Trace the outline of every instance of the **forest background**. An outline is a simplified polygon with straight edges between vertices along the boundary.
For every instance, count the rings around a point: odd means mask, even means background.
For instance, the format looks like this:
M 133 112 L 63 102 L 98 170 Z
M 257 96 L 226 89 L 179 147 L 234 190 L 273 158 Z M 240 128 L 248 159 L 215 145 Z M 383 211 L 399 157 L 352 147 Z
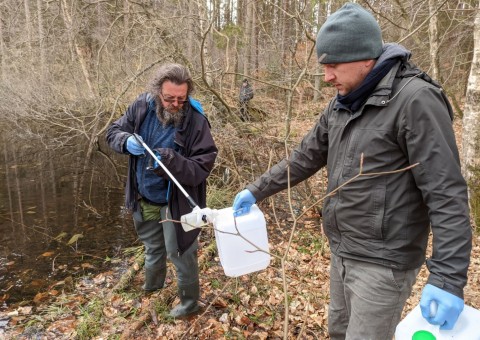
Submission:
M 142 92 L 156 66 L 166 62 L 176 62 L 187 65 L 195 79 L 196 91 L 194 96 L 201 101 L 211 123 L 219 154 L 215 168 L 209 180 L 209 208 L 229 207 L 236 192 L 289 152 L 314 123 L 327 101 L 335 92 L 323 79 L 322 69 L 317 63 L 314 46 L 317 30 L 328 16 L 346 1 L 324 0 L 276 0 L 266 1 L 230 0 L 89 0 L 1 0 L 0 5 L 0 106 L 2 139 L 26 147 L 30 144 L 42 145 L 53 153 L 59 148 L 81 141 L 87 146 L 77 157 L 80 177 L 78 196 L 92 192 L 90 164 L 102 164 L 122 185 L 126 171 L 126 159 L 114 156 L 104 142 L 104 133 L 109 124 L 121 115 L 138 94 Z M 477 217 L 480 209 L 477 172 L 479 90 L 478 59 L 480 22 L 478 1 L 438 0 L 355 1 L 371 11 L 380 24 L 385 42 L 399 42 L 412 52 L 412 60 L 443 86 L 454 107 L 457 139 L 462 151 L 463 168 L 469 184 L 473 224 L 478 236 Z M 317 226 L 321 223 L 318 213 L 325 190 L 325 171 L 321 172 L 284 195 L 278 195 L 261 205 L 270 223 L 284 227 L 277 251 L 281 255 L 276 264 L 283 269 L 284 257 L 290 250 L 292 239 L 297 257 L 308 256 L 328 265 L 327 244 Z M 303 310 L 310 311 L 308 316 L 290 319 L 287 312 L 269 316 L 277 326 L 265 327 L 260 334 L 325 334 L 325 314 L 311 311 L 303 299 Z M 248 78 L 256 94 L 249 106 L 249 120 L 244 122 L 239 115 L 238 92 L 243 78 Z M 240 318 L 236 326 L 239 334 L 260 332 L 249 328 L 252 323 Z M 289 233 L 300 223 L 306 232 Z M 307 332 L 294 323 L 309 324 Z M 305 241 L 310 250 L 302 253 Z M 278 292 L 284 291 L 285 286 L 280 284 Z M 475 295 L 472 304 L 480 303 Z M 232 316 L 239 311 L 232 307 Z M 284 317 L 289 321 L 280 326 Z M 299 220 L 307 215 L 309 221 Z M 257 320 L 256 325 L 266 322 Z

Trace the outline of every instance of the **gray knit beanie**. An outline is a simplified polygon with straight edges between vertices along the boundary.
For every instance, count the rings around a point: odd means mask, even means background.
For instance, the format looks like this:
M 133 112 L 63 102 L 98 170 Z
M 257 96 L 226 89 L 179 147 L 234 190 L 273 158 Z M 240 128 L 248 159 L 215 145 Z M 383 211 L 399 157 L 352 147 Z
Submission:
M 321 28 L 317 36 L 316 44 L 317 56 L 320 63 L 325 64 L 343 63 L 378 58 L 382 52 L 382 39 L 381 30 L 377 22 L 369 12 L 359 5 L 352 3 L 347 3 L 337 11 L 329 16 Z

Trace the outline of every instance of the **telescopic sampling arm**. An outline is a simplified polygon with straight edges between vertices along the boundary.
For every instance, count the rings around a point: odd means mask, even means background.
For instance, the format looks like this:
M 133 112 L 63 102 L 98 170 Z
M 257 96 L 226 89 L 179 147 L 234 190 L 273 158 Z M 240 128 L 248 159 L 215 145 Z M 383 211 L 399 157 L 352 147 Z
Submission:
M 192 213 L 185 215 L 181 217 L 182 224 L 184 229 L 193 229 L 194 225 L 195 226 L 199 227 L 202 220 L 204 224 L 208 223 L 207 215 L 212 215 L 212 210 L 208 208 L 201 209 L 195 201 L 191 197 L 176 179 L 172 174 L 155 154 L 147 145 L 143 140 L 141 136 L 135 133 L 133 135 L 137 142 L 141 144 L 153 158 L 162 168 L 169 177 L 181 191 L 183 193 L 192 209 Z M 195 220 L 196 222 L 193 226 L 186 221 L 189 220 Z M 193 217 L 188 215 L 195 215 L 195 219 Z M 201 217 L 201 221 L 196 217 Z M 189 226 L 185 227 L 187 223 Z

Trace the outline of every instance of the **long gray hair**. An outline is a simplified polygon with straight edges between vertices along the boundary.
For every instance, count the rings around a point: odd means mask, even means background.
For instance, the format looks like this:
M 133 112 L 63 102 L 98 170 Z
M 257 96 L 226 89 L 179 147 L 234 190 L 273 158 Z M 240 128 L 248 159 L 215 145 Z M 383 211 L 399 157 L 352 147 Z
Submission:
M 161 91 L 163 83 L 168 80 L 177 85 L 181 85 L 186 83 L 188 87 L 187 92 L 188 97 L 194 90 L 194 84 L 191 76 L 188 70 L 185 66 L 179 64 L 173 63 L 169 63 L 161 66 L 157 69 L 148 87 L 148 91 L 154 98 L 158 97 Z

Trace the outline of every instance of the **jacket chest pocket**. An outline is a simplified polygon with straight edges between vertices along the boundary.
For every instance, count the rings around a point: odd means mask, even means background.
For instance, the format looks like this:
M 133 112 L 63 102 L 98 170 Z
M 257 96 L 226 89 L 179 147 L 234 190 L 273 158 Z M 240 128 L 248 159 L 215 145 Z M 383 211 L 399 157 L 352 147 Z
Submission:
M 386 184 L 384 178 L 380 177 L 378 178 L 355 181 L 343 188 L 339 194 L 339 203 L 336 207 L 336 220 L 339 230 L 344 234 L 354 239 L 377 240 L 382 240 L 384 237 L 384 221 L 386 198 Z
M 346 137 L 345 144 L 342 176 L 345 180 L 356 175 L 360 172 L 361 156 L 363 156 L 362 172 L 365 173 L 374 171 L 377 172 L 389 167 L 394 157 L 403 156 L 396 140 L 395 134 L 391 130 L 373 129 L 362 128 L 351 131 L 350 135 Z

